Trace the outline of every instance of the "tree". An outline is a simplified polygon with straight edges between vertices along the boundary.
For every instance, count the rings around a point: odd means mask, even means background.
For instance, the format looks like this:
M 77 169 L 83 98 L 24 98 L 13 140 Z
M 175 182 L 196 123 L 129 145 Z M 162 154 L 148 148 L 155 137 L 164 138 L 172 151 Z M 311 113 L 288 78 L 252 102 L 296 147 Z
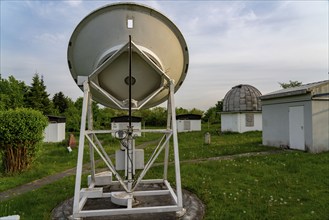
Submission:
M 176 109 L 176 115 L 188 114 L 188 110 L 181 107 L 177 108 Z
M 220 102 L 219 100 L 216 105 L 215 104 L 216 109 L 218 112 L 222 112 L 223 110 L 223 98 Z
M 40 111 L 44 114 L 47 115 L 47 114 L 51 114 L 52 110 L 51 102 L 49 98 L 48 99 L 49 95 L 46 90 L 46 86 L 44 85 L 44 81 L 42 76 L 41 79 L 37 73 L 33 76 L 31 86 L 28 91 L 26 95 L 26 106 Z
M 209 108 L 205 113 L 203 119 L 204 122 L 216 123 L 220 123 L 220 119 L 221 119 L 220 115 L 220 111 L 221 113 L 223 109 L 223 98 L 222 100 L 217 102 L 215 106 Z
M 14 76 L 9 76 L 7 80 L 0 77 L 0 110 L 5 110 L 19 108 L 24 107 L 25 95 L 27 88 L 27 87 L 24 82 L 17 80 L 16 80 Z
M 58 109 L 59 113 L 62 114 L 65 112 L 68 107 L 69 103 L 69 98 L 64 96 L 65 95 L 61 92 L 57 93 L 53 96 L 52 102 L 53 100 L 53 104 L 56 109 Z
M 190 112 L 188 113 L 192 114 L 201 115 L 201 117 L 204 113 L 205 112 L 199 109 L 194 108 L 188 111 Z
M 101 129 L 109 129 L 111 126 L 111 118 L 116 116 L 116 110 L 109 108 L 100 108 L 98 117 L 99 123 L 98 123 Z
M 66 118 L 66 131 L 71 132 L 78 132 L 80 129 L 81 113 L 81 109 L 80 111 L 76 108 L 75 103 L 73 103 L 72 101 L 68 103 L 68 107 L 64 113 L 64 115 Z
M 288 88 L 297 87 L 302 85 L 302 82 L 289 80 L 289 83 L 279 82 L 280 86 L 284 89 Z

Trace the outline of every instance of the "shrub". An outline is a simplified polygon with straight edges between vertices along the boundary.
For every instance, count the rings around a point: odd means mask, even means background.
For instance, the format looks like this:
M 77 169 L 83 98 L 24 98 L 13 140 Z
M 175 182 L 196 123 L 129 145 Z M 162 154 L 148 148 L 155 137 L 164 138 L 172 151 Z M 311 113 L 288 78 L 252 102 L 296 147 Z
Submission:
M 12 173 L 21 171 L 29 167 L 32 162 L 34 157 L 37 150 L 38 145 L 43 138 L 43 134 L 44 130 L 48 123 L 47 117 L 43 116 L 41 112 L 35 110 L 29 109 L 19 108 L 21 109 L 13 109 L 5 111 L 0 111 L 0 150 L 2 158 L 2 163 L 5 173 Z

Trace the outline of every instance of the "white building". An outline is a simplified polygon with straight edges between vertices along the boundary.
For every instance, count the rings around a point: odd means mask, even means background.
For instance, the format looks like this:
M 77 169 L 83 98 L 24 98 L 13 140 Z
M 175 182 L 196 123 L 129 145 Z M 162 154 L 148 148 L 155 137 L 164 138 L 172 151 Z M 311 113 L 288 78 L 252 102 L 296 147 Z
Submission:
M 307 84 L 297 87 L 290 88 L 277 91 L 261 96 L 263 115 L 263 145 L 287 147 L 292 149 L 296 149 L 315 153 L 329 150 L 329 80 Z
M 234 86 L 225 96 L 223 102 L 223 112 L 221 112 L 221 132 L 237 132 L 241 133 L 249 131 L 262 130 L 262 116 L 260 98 L 261 94 L 259 90 L 254 87 L 250 85 L 241 85 Z
M 65 140 L 65 133 L 66 119 L 65 117 L 55 116 L 47 116 L 48 118 L 49 123 L 44 132 L 44 142 L 60 142 L 64 140 Z
M 201 115 L 191 114 L 184 114 L 180 115 L 177 115 L 176 117 L 177 127 L 177 131 L 180 132 L 197 131 L 201 131 Z
M 120 130 L 127 130 L 127 128 L 129 124 L 129 116 L 117 116 L 119 117 L 115 117 L 111 118 L 111 130 L 119 131 Z M 133 130 L 133 135 L 137 136 L 141 136 L 141 117 L 132 116 L 132 124 L 134 131 Z M 112 136 L 115 137 L 115 135 L 116 134 L 112 133 Z

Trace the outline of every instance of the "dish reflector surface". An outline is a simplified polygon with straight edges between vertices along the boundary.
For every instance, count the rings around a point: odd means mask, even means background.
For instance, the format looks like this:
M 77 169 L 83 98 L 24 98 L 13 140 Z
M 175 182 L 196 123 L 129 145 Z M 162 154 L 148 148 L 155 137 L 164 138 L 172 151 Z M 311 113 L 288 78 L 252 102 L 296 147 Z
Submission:
M 93 12 L 87 16 L 78 24 L 71 37 L 68 49 L 68 61 L 71 74 L 76 83 L 82 88 L 83 82 L 88 79 L 91 85 L 92 99 L 110 108 L 124 109 L 128 107 L 129 69 L 129 36 L 131 36 L 132 46 L 132 63 L 131 61 L 132 77 L 131 81 L 132 87 L 133 109 L 149 108 L 157 105 L 167 100 L 168 94 L 168 84 L 169 80 L 174 80 L 175 84 L 175 93 L 183 82 L 187 73 L 188 65 L 188 51 L 186 43 L 179 29 L 165 16 L 159 12 L 149 7 L 133 3 L 120 3 L 105 6 Z

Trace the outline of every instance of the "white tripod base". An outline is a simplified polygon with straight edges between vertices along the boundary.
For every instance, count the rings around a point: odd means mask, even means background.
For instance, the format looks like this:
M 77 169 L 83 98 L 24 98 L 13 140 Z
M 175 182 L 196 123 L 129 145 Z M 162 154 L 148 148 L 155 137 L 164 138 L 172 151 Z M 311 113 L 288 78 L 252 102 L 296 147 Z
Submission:
M 186 211 L 183 207 L 178 144 L 177 128 L 176 119 L 174 97 L 174 82 L 170 81 L 168 104 L 167 129 L 157 129 L 141 130 L 141 132 L 148 133 L 162 133 L 163 137 L 155 148 L 152 155 L 149 159 L 144 168 L 136 179 L 130 179 L 128 174 L 128 180 L 126 180 L 119 175 L 111 159 L 107 154 L 104 148 L 96 135 L 100 133 L 104 134 L 106 133 L 111 134 L 117 132 L 113 130 L 93 130 L 92 126 L 91 97 L 89 89 L 89 84 L 86 80 L 84 84 L 84 96 L 82 110 L 78 157 L 73 208 L 73 219 L 88 217 L 122 215 L 148 213 L 175 212 L 178 217 L 183 216 Z M 88 178 L 89 188 L 81 188 L 81 182 L 85 139 L 87 139 L 89 144 L 91 169 L 91 176 Z M 164 166 L 162 179 L 144 179 L 145 175 L 152 166 L 160 154 L 164 150 Z M 86 210 L 84 207 L 88 199 L 102 199 L 110 198 L 111 202 L 122 207 L 116 208 Z M 168 196 L 170 203 L 162 205 L 150 204 L 150 206 L 144 207 L 138 206 L 135 197 L 147 197 Z M 175 183 L 176 186 L 175 191 L 167 180 L 167 176 L 169 163 L 169 152 L 170 146 L 169 141 L 173 140 L 174 161 Z M 110 171 L 101 175 L 95 174 L 95 167 L 94 152 L 97 152 Z M 110 191 L 113 186 L 121 186 L 120 191 L 105 192 L 102 184 L 110 185 Z M 158 188 L 149 190 L 144 190 L 142 186 L 156 184 L 163 186 Z M 134 161 L 133 150 L 129 156 L 130 160 Z M 133 173 L 128 166 L 128 170 L 132 175 Z M 88 129 L 86 129 L 86 121 L 88 121 Z M 112 181 L 113 176 L 116 180 Z M 128 148 L 133 149 L 133 147 Z

